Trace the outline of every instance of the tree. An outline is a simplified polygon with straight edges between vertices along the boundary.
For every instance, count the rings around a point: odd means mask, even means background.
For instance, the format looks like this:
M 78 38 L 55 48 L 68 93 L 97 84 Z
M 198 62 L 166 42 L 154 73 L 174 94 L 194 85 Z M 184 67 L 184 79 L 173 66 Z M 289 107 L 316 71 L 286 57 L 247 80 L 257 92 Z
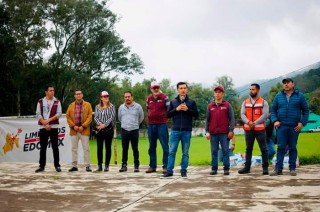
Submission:
M 124 46 L 124 41 L 117 34 L 114 29 L 117 18 L 110 10 L 106 9 L 106 5 L 105 1 L 98 2 L 93 0 L 86 0 L 82 1 L 74 0 L 68 0 L 64 1 L 58 1 L 52 4 L 49 11 L 47 19 L 51 25 L 50 30 L 50 36 L 53 40 L 54 53 L 50 58 L 48 63 L 54 75 L 54 81 L 58 91 L 57 95 L 64 102 L 70 90 L 74 90 L 75 83 L 84 85 L 92 79 L 102 78 L 109 78 L 115 81 L 118 75 L 111 77 L 110 73 L 115 73 L 129 75 L 136 73 L 141 74 L 143 65 L 138 55 L 129 53 L 131 48 Z
M 276 86 L 270 88 L 272 89 L 269 90 L 268 99 L 268 103 L 271 108 L 273 100 L 274 99 L 277 93 L 283 90 L 283 85 L 281 83 L 277 83 Z

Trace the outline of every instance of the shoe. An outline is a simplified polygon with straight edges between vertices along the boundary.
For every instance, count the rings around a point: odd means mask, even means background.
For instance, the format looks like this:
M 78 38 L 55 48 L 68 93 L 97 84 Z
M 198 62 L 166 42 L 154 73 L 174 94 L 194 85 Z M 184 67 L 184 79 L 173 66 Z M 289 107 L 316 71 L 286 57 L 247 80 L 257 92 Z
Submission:
M 97 168 L 96 172 L 101 172 L 102 170 L 102 165 L 98 165 L 98 170 Z
M 170 178 L 173 177 L 173 174 L 169 174 L 167 171 L 167 173 L 162 175 L 160 178 L 162 179 L 166 178 Z
M 146 173 L 151 173 L 156 172 L 156 169 L 150 168 L 147 170 L 146 169 Z
M 271 176 L 283 175 L 282 171 L 275 169 L 268 175 Z
M 86 172 L 92 172 L 91 168 L 89 167 L 91 166 L 87 166 L 86 168 Z
M 56 169 L 56 172 L 61 172 L 61 168 L 62 167 L 58 166 L 54 168 Z
M 104 172 L 108 172 L 109 170 L 109 166 L 107 164 L 104 169 Z
M 187 178 L 187 173 L 186 172 L 182 172 L 181 175 L 182 178 Z
M 230 175 L 230 174 L 229 170 L 224 170 L 224 175 Z
M 68 170 L 70 172 L 78 171 L 78 168 L 77 167 L 73 167 Z
M 210 173 L 210 175 L 216 175 L 217 174 L 217 170 L 212 170 Z
M 245 167 L 237 172 L 240 174 L 246 174 L 250 173 L 250 169 L 248 169 Z
M 126 172 L 127 170 L 127 166 L 125 166 L 123 165 L 119 171 L 120 172 Z
M 135 167 L 134 170 L 134 172 L 139 172 L 139 167 Z
M 297 175 L 295 170 L 293 169 L 291 170 L 290 171 L 290 175 L 292 176 L 296 176 Z
M 40 167 L 34 171 L 37 173 L 40 172 L 43 172 L 45 169 L 41 167 Z
M 164 173 L 162 174 L 166 174 L 167 173 L 167 169 L 168 168 L 164 167 L 162 172 Z
M 263 173 L 261 174 L 265 175 L 269 175 L 268 169 L 263 169 Z

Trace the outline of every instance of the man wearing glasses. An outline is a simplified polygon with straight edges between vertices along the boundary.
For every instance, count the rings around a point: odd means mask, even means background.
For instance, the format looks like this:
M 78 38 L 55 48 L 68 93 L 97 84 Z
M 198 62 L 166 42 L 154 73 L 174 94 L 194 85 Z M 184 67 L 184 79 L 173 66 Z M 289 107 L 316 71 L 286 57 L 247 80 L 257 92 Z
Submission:
M 90 163 L 89 137 L 90 133 L 90 124 L 92 120 L 92 108 L 90 103 L 83 100 L 83 94 L 81 90 L 75 90 L 75 101 L 70 104 L 67 110 L 66 115 L 67 121 L 70 128 L 70 133 L 72 144 L 72 168 L 68 170 L 71 172 L 78 171 L 77 164 L 78 166 L 78 145 L 80 139 L 82 146 L 84 153 L 84 161 L 86 168 L 86 172 L 91 172 Z
M 162 165 L 164 175 L 167 171 L 168 157 L 169 151 L 168 138 L 167 117 L 167 111 L 170 105 L 170 100 L 165 94 L 160 91 L 160 84 L 153 82 L 150 87 L 151 93 L 147 98 L 146 103 L 146 107 L 148 111 L 148 131 L 149 149 L 148 151 L 150 159 L 149 169 L 145 173 L 151 173 L 156 172 L 157 164 L 157 157 L 156 153 L 157 143 L 157 139 L 159 139 L 163 152 Z

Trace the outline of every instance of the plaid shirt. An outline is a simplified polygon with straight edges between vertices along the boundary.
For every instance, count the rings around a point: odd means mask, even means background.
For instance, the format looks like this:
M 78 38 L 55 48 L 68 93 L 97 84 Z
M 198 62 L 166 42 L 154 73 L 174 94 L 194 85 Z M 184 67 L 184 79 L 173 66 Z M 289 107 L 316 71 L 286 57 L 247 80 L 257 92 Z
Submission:
M 75 116 L 74 120 L 75 118 L 74 122 L 76 126 L 81 126 L 81 119 L 82 109 L 82 105 L 83 101 L 81 101 L 81 103 L 76 102 L 75 107 Z

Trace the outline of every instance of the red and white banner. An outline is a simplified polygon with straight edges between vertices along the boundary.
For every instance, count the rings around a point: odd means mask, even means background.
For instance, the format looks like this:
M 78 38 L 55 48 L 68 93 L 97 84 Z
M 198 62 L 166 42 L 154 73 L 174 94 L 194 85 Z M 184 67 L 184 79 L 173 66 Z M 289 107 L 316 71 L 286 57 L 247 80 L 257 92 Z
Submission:
M 6 161 L 7 162 L 32 162 L 39 163 L 39 156 L 40 144 L 38 135 L 39 131 L 38 120 L 35 118 L 16 118 L 10 117 L 8 118 L 0 118 L 0 162 Z M 69 133 L 69 128 L 65 116 L 61 116 L 59 121 L 60 122 L 58 131 L 59 133 L 58 137 L 58 141 L 60 156 L 60 163 L 71 163 L 72 156 L 71 149 L 71 141 Z M 52 148 L 49 142 L 47 149 L 47 163 L 53 163 L 53 159 Z M 79 156 L 78 154 L 80 164 L 83 160 L 83 154 L 82 147 L 79 143 Z

